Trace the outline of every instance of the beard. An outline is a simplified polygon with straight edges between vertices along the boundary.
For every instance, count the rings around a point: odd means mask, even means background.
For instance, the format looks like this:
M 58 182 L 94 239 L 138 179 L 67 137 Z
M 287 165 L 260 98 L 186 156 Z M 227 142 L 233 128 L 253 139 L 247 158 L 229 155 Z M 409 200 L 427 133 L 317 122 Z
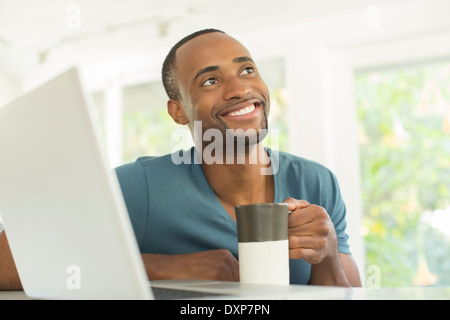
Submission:
M 241 128 L 235 129 L 231 128 L 226 121 L 219 117 L 218 120 L 218 124 L 212 129 L 223 138 L 221 142 L 215 140 L 211 142 L 203 141 L 203 146 L 204 150 L 211 150 L 212 157 L 216 159 L 223 159 L 224 162 L 229 163 L 236 163 L 240 164 L 251 163 L 256 163 L 256 154 L 261 142 L 265 139 L 268 133 L 268 119 L 266 109 L 263 109 L 263 117 L 260 124 L 257 129 L 251 128 L 245 130 Z M 208 129 L 203 128 L 204 137 Z
M 258 130 L 251 128 L 244 131 L 243 129 L 232 129 L 228 127 L 226 123 L 224 123 L 226 142 L 229 143 L 228 141 L 233 141 L 233 144 L 235 147 L 244 146 L 247 148 L 251 146 L 259 144 L 267 136 L 268 128 L 268 122 L 266 117 L 264 117 L 262 124 Z M 222 134 L 224 132 L 221 130 Z
M 195 121 L 191 130 L 193 136 L 196 149 L 203 154 L 204 160 L 207 164 L 212 163 L 223 163 L 224 160 L 228 163 L 243 163 L 244 159 L 251 155 L 253 155 L 268 134 L 268 113 L 270 106 L 269 98 L 262 94 L 261 95 L 253 96 L 225 105 L 215 106 L 211 109 L 209 121 Z M 246 122 L 241 122 L 243 129 L 235 126 L 242 126 L 231 121 L 227 121 L 228 117 L 224 116 L 224 110 L 228 110 L 235 105 L 251 99 L 259 101 L 257 107 L 260 108 L 260 120 L 253 119 Z

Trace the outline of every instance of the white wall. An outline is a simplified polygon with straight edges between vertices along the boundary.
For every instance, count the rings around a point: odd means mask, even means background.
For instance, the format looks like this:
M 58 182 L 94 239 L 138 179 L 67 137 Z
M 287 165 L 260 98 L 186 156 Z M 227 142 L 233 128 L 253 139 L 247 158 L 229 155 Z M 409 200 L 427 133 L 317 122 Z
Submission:
M 4 107 L 7 104 L 13 100 L 19 93 L 19 87 L 16 81 L 10 77 L 6 77 L 8 76 L 3 72 L 2 74 L 0 71 L 0 108 Z M 0 214 L 0 224 L 4 223 L 1 217 L 1 211 Z M 1 133 L 1 127 L 0 129 L 0 135 Z M 1 227 L 0 225 L 0 229 L 1 231 Z
M 19 85 L 18 81 L 17 81 L 0 70 L 0 108 L 2 107 L 13 100 L 19 93 Z

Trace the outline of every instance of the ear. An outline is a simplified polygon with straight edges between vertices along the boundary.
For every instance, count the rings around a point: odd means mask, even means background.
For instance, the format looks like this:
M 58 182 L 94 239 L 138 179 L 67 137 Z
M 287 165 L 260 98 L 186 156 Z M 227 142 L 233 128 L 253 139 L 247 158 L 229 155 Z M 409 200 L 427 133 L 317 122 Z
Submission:
M 177 124 L 184 125 L 188 123 L 189 121 L 186 115 L 185 110 L 181 102 L 182 101 L 170 99 L 167 103 L 167 106 L 168 112 L 173 119 Z

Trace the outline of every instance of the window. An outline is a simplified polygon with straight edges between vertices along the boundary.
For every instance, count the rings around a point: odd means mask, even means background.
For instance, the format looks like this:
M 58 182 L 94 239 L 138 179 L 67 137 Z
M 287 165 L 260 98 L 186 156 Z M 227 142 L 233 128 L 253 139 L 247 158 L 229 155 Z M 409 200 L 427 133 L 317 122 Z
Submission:
M 161 155 L 173 152 L 174 143 L 171 138 L 173 131 L 180 128 L 172 119 L 167 111 L 167 99 L 161 81 L 157 81 L 148 83 L 125 87 L 123 91 L 123 106 L 124 110 L 123 119 L 123 158 L 125 162 L 135 161 L 137 157 L 150 155 L 154 156 Z
M 450 263 L 448 259 L 450 250 L 450 60 L 385 69 L 357 72 L 355 81 L 356 99 L 359 127 L 359 138 L 362 178 L 363 206 L 363 234 L 365 238 L 366 256 L 366 266 L 375 265 L 379 267 L 381 272 L 381 286 L 415 286 L 450 285 Z

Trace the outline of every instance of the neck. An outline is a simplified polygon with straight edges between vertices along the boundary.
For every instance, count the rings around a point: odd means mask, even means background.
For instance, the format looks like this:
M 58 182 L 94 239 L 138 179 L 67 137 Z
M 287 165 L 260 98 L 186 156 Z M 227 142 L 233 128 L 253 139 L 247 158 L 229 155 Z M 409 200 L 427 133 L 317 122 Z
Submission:
M 202 161 L 202 166 L 205 176 L 221 203 L 234 219 L 234 206 L 253 203 L 273 202 L 274 192 L 274 184 L 273 175 L 261 174 L 270 167 L 270 159 L 266 151 L 262 145 L 258 144 L 253 147 L 246 149 L 245 156 L 236 155 L 233 159 L 229 157 L 224 159 L 221 163 L 214 163 L 208 164 Z

